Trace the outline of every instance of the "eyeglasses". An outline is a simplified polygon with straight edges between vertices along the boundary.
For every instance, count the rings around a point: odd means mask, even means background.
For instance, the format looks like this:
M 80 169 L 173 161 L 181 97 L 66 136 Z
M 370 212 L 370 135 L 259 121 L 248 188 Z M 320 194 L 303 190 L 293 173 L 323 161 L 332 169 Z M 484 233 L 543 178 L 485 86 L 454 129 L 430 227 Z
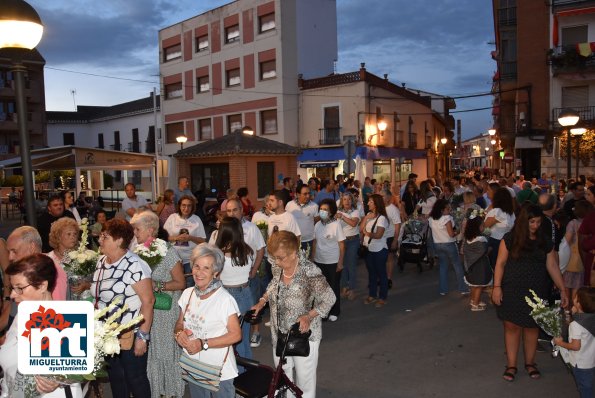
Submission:
M 287 255 L 283 257 L 276 256 L 278 257 L 272 257 L 271 255 L 270 259 L 274 261 L 276 263 L 283 262 L 291 255 L 287 254 L 289 255 Z
M 20 287 L 16 286 L 12 286 L 11 288 L 16 294 L 21 295 L 23 294 L 24 289 L 32 285 L 30 284 L 28 284 L 28 285 Z

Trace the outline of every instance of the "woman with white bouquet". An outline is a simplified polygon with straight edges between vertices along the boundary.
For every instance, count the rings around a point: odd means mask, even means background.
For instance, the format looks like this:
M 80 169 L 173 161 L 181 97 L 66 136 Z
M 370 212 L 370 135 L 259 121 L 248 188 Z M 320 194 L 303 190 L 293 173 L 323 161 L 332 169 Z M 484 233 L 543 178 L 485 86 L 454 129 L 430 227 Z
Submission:
M 56 267 L 57 275 L 56 286 L 52 293 L 53 300 L 66 300 L 70 295 L 68 292 L 68 279 L 66 271 L 64 269 L 64 263 L 68 262 L 69 258 L 67 252 L 76 248 L 78 242 L 79 224 L 73 219 L 64 217 L 55 221 L 51 226 L 49 237 L 49 243 L 53 250 L 46 255 L 53 260 Z
M 179 315 L 179 307 L 174 303 L 177 303 L 185 286 L 184 274 L 181 259 L 175 249 L 164 241 L 156 238 L 159 227 L 159 217 L 150 210 L 135 214 L 131 221 L 138 244 L 133 250 L 137 255 L 147 262 L 152 269 L 151 277 L 154 293 L 158 295 L 167 295 L 171 297 L 170 308 L 155 309 L 151 331 L 152 339 L 148 349 L 148 359 L 147 372 L 151 388 L 151 397 L 158 398 L 162 395 L 169 397 L 182 397 L 184 393 L 184 384 L 178 363 L 181 350 L 177 343 L 171 338 L 171 332 Z

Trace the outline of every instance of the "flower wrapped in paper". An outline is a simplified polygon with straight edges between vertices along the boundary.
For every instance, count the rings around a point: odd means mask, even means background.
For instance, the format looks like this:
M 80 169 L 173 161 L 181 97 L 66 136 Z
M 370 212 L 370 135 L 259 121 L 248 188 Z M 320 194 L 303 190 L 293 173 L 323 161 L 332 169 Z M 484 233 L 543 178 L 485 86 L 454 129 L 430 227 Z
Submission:
M 148 264 L 152 269 L 159 264 L 166 255 L 168 248 L 168 244 L 164 240 L 156 238 L 158 239 L 151 239 L 144 243 L 136 246 L 133 251 L 136 254 Z
M 64 268 L 68 276 L 68 281 L 70 286 L 77 285 L 83 281 L 89 280 L 92 276 L 96 269 L 97 261 L 99 257 L 99 252 L 91 250 L 87 248 L 88 236 L 88 222 L 87 218 L 82 218 L 80 228 L 82 232 L 80 244 L 76 250 L 72 250 L 66 253 L 63 260 Z M 73 299 L 84 299 L 90 295 L 87 291 L 79 295 L 73 295 Z
M 554 307 L 550 307 L 547 301 L 538 297 L 534 290 L 530 289 L 531 297 L 525 296 L 525 300 L 532 310 L 531 310 L 530 315 L 541 329 L 548 335 L 553 337 L 560 336 L 562 332 L 563 318 L 560 306 L 560 302 L 556 301 Z M 554 345 L 553 355 L 557 356 L 560 348 Z

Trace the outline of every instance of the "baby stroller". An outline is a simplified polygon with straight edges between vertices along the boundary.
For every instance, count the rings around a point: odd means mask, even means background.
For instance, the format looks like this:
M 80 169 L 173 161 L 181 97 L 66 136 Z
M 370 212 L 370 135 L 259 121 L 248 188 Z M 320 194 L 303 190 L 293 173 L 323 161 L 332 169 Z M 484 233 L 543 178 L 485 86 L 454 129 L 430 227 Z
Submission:
M 257 361 L 241 357 L 236 353 L 236 360 L 237 364 L 246 368 L 246 371 L 235 378 L 234 383 L 236 397 L 253 398 L 284 398 L 288 396 L 293 396 L 297 398 L 302 397 L 302 392 L 288 377 L 283 370 L 282 366 L 285 362 L 285 350 L 287 346 L 288 339 L 286 339 L 284 349 L 276 368 L 261 364 Z M 252 309 L 242 316 L 241 323 L 246 322 L 253 324 L 261 323 L 262 318 L 261 314 L 254 316 L 254 311 Z
M 411 219 L 403 226 L 404 230 L 399 252 L 398 265 L 401 272 L 404 270 L 405 263 L 416 263 L 419 273 L 423 271 L 421 263 L 427 256 L 427 254 L 428 221 L 417 219 Z M 430 266 L 434 265 L 430 261 Z

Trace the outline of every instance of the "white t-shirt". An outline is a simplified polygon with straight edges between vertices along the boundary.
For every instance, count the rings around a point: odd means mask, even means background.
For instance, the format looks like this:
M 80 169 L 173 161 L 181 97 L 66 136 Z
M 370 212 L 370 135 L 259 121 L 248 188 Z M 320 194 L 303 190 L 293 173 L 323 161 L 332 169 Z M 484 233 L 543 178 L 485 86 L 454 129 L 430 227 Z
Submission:
M 344 221 L 340 219 L 340 224 L 343 230 L 345 237 L 355 236 L 359 234 L 359 222 L 353 227 L 348 224 Z M 352 209 L 348 211 L 337 211 L 348 218 L 357 218 L 360 220 L 362 218 L 358 209 Z
M 340 223 L 335 220 L 330 222 L 325 225 L 320 221 L 316 223 L 315 228 L 316 251 L 315 251 L 314 262 L 325 264 L 333 264 L 338 263 L 340 251 L 338 242 L 345 241 L 345 236 Z
M 434 243 L 444 243 L 455 242 L 457 238 L 449 236 L 446 225 L 450 222 L 454 228 L 454 221 L 452 216 L 448 215 L 443 215 L 440 219 L 436 220 L 431 217 L 429 219 L 429 224 L 432 232 L 432 236 Z
M 256 225 L 251 222 L 244 219 L 242 221 L 242 225 L 244 242 L 249 245 L 252 249 L 255 255 L 257 251 L 265 247 L 266 245 L 263 237 L 259 229 Z M 218 235 L 218 230 L 214 230 L 211 234 L 208 243 L 214 245 L 216 244 L 216 240 Z
M 430 196 L 427 200 L 423 201 L 422 199 L 419 203 L 421 207 L 421 214 L 424 215 L 429 215 L 434 205 L 437 200 L 436 196 Z
M 516 197 L 516 191 L 512 188 L 508 186 L 506 186 L 507 189 L 511 195 L 514 200 Z
M 227 326 L 229 318 L 232 314 L 240 315 L 239 309 L 235 300 L 224 287 L 220 288 L 207 299 L 201 300 L 194 291 L 194 286 L 184 290 L 178 302 L 182 313 L 187 309 L 184 315 L 184 328 L 192 331 L 191 339 L 199 338 L 204 340 L 205 338 L 212 339 L 228 333 Z M 205 351 L 201 351 L 193 355 L 189 355 L 190 357 L 212 365 L 220 366 L 223 364 L 221 375 L 221 380 L 228 380 L 234 378 L 238 375 L 234 352 L 232 347 L 227 348 L 210 348 Z M 188 352 L 184 348 L 184 352 L 187 356 Z M 191 299 L 190 305 L 187 305 Z M 225 358 L 227 352 L 227 358 Z
M 178 213 L 175 213 L 170 215 L 164 224 L 163 228 L 172 236 L 179 235 L 182 229 L 186 229 L 191 236 L 198 237 L 206 239 L 205 231 L 202 222 L 199 217 L 193 214 L 187 219 L 182 218 Z M 172 242 L 174 247 L 178 253 L 183 263 L 188 263 L 193 249 L 197 246 L 194 242 L 189 241 L 187 242 Z
M 250 271 L 254 263 L 255 255 L 253 254 L 248 257 L 248 263 L 243 266 L 238 265 L 234 265 L 231 257 L 225 256 L 225 261 L 223 269 L 220 275 L 220 279 L 225 286 L 236 286 L 244 284 L 248 282 Z
M 259 221 L 263 221 L 267 223 L 268 224 L 270 216 L 265 213 L 261 211 L 256 211 L 253 215 L 251 221 L 255 226 Z
M 299 227 L 301 234 L 301 242 L 308 242 L 314 240 L 314 219 L 318 214 L 318 206 L 315 202 L 311 201 L 304 205 L 297 203 L 296 200 L 290 200 L 285 207 L 286 212 L 292 214 Z
M 579 351 L 575 351 L 569 350 L 570 364 L 579 368 L 580 369 L 590 369 L 595 368 L 595 337 L 586 329 L 575 321 L 574 321 L 569 324 L 569 339 L 577 340 L 581 340 L 581 347 Z
M 378 252 L 384 249 L 388 249 L 386 241 L 386 234 L 382 234 L 384 235 L 379 239 L 371 239 L 367 236 L 364 236 L 363 241 L 364 245 L 368 247 L 369 251 L 374 252 Z M 370 219 L 366 224 L 365 229 L 367 232 L 376 232 L 379 227 L 385 228 L 385 231 L 388 226 L 387 218 L 381 215 L 376 218 Z M 373 231 L 371 231 L 377 218 L 378 220 Z
M 269 217 L 268 226 L 268 236 L 270 237 L 272 234 L 275 226 L 277 226 L 279 231 L 288 231 L 293 233 L 297 236 L 301 236 L 301 231 L 295 219 L 291 213 L 286 211 L 279 215 L 273 214 Z
M 489 228 L 491 232 L 490 236 L 495 239 L 501 240 L 505 234 L 511 230 L 514 224 L 516 218 L 514 214 L 510 215 L 499 208 L 492 208 L 486 215 L 486 219 L 489 218 L 494 217 L 498 222 Z
M 393 238 L 395 233 L 395 224 L 401 224 L 400 210 L 392 203 L 386 206 L 386 211 L 388 218 L 388 226 L 386 229 L 384 234 L 386 238 Z
M 140 207 L 146 206 L 148 205 L 148 201 L 142 196 L 136 195 L 136 199 L 134 200 L 127 197 L 123 199 L 122 204 L 122 209 L 126 212 L 131 208 L 137 209 Z M 126 221 L 130 221 L 131 217 L 126 213 Z

